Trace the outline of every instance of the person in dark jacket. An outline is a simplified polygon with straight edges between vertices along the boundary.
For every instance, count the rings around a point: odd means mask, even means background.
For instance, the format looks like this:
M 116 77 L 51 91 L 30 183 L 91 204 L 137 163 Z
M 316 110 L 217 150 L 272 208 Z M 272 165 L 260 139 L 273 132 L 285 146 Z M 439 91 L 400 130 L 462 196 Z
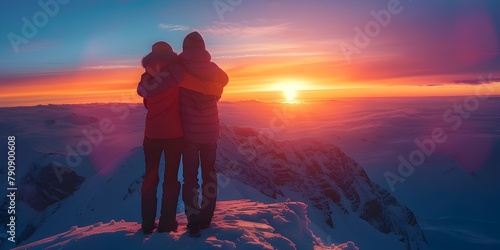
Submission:
M 228 82 L 228 77 L 226 73 L 211 61 L 211 55 L 205 48 L 204 40 L 198 32 L 192 32 L 183 41 L 183 51 L 179 56 L 180 63 L 189 74 L 202 81 L 204 86 L 210 86 L 206 83 L 212 83 L 213 88 L 205 89 L 204 93 L 185 88 L 181 84 L 180 93 L 180 107 L 181 117 L 184 133 L 184 144 L 182 152 L 183 158 L 183 177 L 182 198 L 184 202 L 190 236 L 200 237 L 200 230 L 210 227 L 216 205 L 217 195 L 217 179 L 215 167 L 217 144 L 220 134 L 220 128 L 217 103 L 222 93 L 222 89 Z M 201 162 L 202 176 L 202 199 L 200 207 L 198 199 L 199 192 L 198 171 Z M 186 79 L 183 84 L 187 86 L 191 80 Z

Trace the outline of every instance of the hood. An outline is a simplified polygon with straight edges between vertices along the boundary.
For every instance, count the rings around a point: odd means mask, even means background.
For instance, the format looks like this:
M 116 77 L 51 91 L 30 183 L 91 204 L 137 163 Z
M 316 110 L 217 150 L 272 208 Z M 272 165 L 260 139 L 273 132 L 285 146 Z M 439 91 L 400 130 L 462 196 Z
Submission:
M 167 51 L 162 51 L 158 52 L 152 52 L 145 56 L 142 60 L 142 66 L 145 68 L 149 65 L 155 62 L 163 62 L 167 64 L 169 64 L 178 62 L 178 57 L 176 53 L 175 52 Z
M 179 57 L 185 67 L 189 62 L 203 63 L 207 63 L 211 61 L 211 57 L 210 53 L 206 50 L 205 43 L 201 35 L 197 32 L 192 32 L 185 37 L 183 44 L 183 52 L 179 56 Z
M 197 32 L 192 32 L 186 36 L 183 42 L 183 51 L 184 51 L 196 48 L 197 49 L 201 49 L 205 50 L 205 44 L 204 40 L 201 35 Z
M 227 74 L 215 64 L 216 63 L 211 62 L 211 57 L 210 53 L 206 50 L 204 41 L 201 35 L 197 32 L 192 32 L 185 37 L 183 44 L 183 52 L 179 54 L 179 60 L 181 64 L 187 72 L 194 76 L 203 80 L 206 80 L 218 83 L 223 86 L 223 85 L 227 84 L 228 80 Z
M 152 45 L 152 52 L 173 52 L 171 45 L 163 41 L 159 41 Z

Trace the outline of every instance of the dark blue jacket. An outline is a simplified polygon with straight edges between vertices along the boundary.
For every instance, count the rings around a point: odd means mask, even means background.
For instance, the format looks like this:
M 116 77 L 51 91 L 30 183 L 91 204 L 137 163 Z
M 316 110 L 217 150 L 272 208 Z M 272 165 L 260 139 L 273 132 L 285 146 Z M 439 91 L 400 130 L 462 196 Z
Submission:
M 220 96 L 205 95 L 202 93 L 180 87 L 180 109 L 182 122 L 184 131 L 184 137 L 186 141 L 205 144 L 206 143 L 213 143 L 217 142 L 220 136 L 220 128 L 218 110 L 217 104 Z M 228 81 L 228 77 L 226 73 L 211 61 L 211 57 L 209 53 L 206 49 L 202 38 L 197 32 L 193 32 L 186 37 L 183 46 L 184 50 L 179 56 L 180 63 L 184 68 L 188 74 L 200 79 L 203 82 L 214 82 L 222 86 L 226 85 Z M 190 43 L 194 39 L 202 42 Z

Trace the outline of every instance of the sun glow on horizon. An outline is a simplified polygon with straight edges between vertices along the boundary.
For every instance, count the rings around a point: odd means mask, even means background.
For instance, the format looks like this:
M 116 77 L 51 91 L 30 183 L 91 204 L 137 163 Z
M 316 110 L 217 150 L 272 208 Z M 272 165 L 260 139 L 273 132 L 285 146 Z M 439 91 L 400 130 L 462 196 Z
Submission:
M 297 97 L 300 90 L 303 90 L 303 83 L 295 81 L 285 81 L 278 83 L 275 88 L 277 88 L 274 90 L 282 92 L 283 97 L 285 102 L 295 102 L 297 101 Z
M 297 95 L 297 91 L 292 89 L 288 89 L 283 92 L 283 94 L 285 97 L 287 101 L 295 101 L 295 99 Z

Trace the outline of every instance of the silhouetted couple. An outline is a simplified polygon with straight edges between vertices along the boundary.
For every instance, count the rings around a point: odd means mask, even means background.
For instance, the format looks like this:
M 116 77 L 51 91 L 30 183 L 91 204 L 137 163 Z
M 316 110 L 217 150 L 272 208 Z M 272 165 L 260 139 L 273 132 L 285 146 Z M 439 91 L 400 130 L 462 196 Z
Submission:
M 141 190 L 142 230 L 146 233 L 152 233 L 157 226 L 158 232 L 169 232 L 177 230 L 176 209 L 181 186 L 177 176 L 182 153 L 183 173 L 182 198 L 188 223 L 187 227 L 191 237 L 200 237 L 200 229 L 209 228 L 215 210 L 217 197 L 217 178 L 215 168 L 217 142 L 220 136 L 220 128 L 217 103 L 221 96 L 223 88 L 228 82 L 228 75 L 211 60 L 211 55 L 205 48 L 205 42 L 199 33 L 193 32 L 186 36 L 183 43 L 183 52 L 177 55 L 167 42 L 157 42 L 152 47 L 152 52 L 143 58 L 142 65 L 146 71 L 142 76 L 138 88 L 138 94 L 144 98 L 144 104 L 147 109 L 144 140 L 143 144 L 146 164 L 145 174 Z M 155 224 L 157 205 L 157 188 L 159 181 L 158 173 L 162 152 L 165 159 L 165 167 L 159 224 Z M 198 198 L 199 194 L 198 173 L 200 162 L 202 174 L 202 200 L 200 205 Z

